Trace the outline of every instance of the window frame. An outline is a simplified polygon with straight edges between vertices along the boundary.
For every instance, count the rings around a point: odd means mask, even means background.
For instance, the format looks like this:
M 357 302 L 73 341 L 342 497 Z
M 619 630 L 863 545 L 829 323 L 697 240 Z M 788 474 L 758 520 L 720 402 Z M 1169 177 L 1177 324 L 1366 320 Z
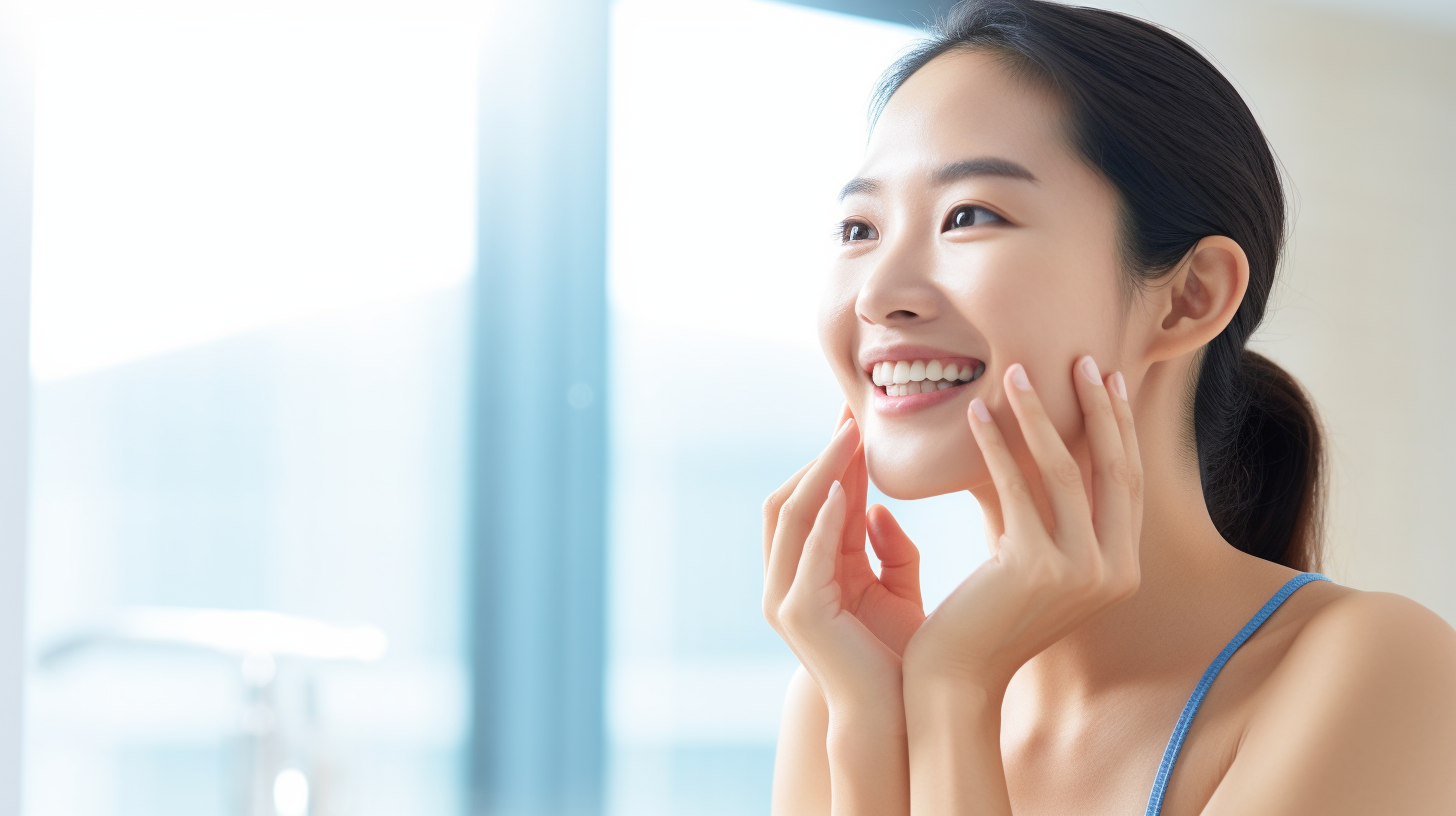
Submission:
M 474 284 L 469 529 L 472 660 L 472 732 L 468 764 L 470 813 L 601 813 L 604 803 L 608 424 L 607 213 L 607 149 L 610 0 L 536 0 L 498 5 L 483 39 L 480 76 L 477 272 Z M 954 4 L 949 0 L 786 0 L 794 4 L 921 27 L 939 18 Z M 513 373 L 548 371 L 547 386 Z

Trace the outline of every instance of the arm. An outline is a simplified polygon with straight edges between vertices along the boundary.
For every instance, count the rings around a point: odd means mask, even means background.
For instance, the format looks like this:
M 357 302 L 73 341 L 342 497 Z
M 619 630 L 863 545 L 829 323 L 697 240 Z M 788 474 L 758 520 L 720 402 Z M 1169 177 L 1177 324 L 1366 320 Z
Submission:
M 882 808 L 908 804 L 908 769 L 898 773 L 886 773 L 886 764 L 907 765 L 903 720 L 897 717 L 870 716 L 831 718 L 829 708 L 812 677 L 801 667 L 793 675 L 786 697 L 775 762 L 771 812 L 777 816 L 830 816 L 832 800 L 840 805 L 834 812 L 889 813 Z M 883 805 L 867 798 L 866 789 L 879 788 L 886 801 Z M 865 786 L 856 779 L 872 783 Z
M 847 524 L 849 500 L 840 479 L 863 469 L 856 423 L 847 420 L 822 456 L 783 486 L 765 503 L 765 616 L 799 658 L 813 685 L 823 692 L 827 717 L 822 738 L 829 771 L 830 812 L 837 816 L 892 816 L 909 812 L 909 799 L 900 656 L 872 633 L 854 613 L 856 597 L 847 597 L 840 578 L 846 565 L 846 529 L 863 559 L 863 527 Z M 819 726 L 813 708 L 795 707 L 791 698 L 789 712 L 808 717 L 808 722 L 793 722 L 788 738 L 802 745 Z M 811 784 L 786 781 L 781 789 L 786 798 L 801 790 L 815 798 Z M 785 755 L 782 761 L 792 764 L 796 758 Z M 803 697 L 803 681 L 794 690 Z M 815 758 L 802 767 L 814 769 Z
M 1306 625 L 1267 684 L 1263 702 L 1254 714 L 1234 762 L 1203 811 L 1206 816 L 1272 816 L 1276 814 L 1317 813 L 1332 816 L 1379 813 L 1420 814 L 1456 814 L 1456 631 L 1432 612 L 1405 598 L 1379 593 L 1359 593 L 1329 604 Z
M 775 758 L 771 813 L 775 816 L 830 816 L 830 768 L 826 745 L 829 723 L 828 708 L 817 686 L 804 668 L 800 667 L 793 675 L 786 695 Z
M 912 814 L 975 814 L 987 816 L 1010 816 L 1011 810 L 1000 749 L 1001 703 L 1005 687 L 998 691 L 934 675 L 926 676 L 907 671 L 905 694 L 907 725 L 912 738 L 908 748 L 911 759 L 911 787 L 914 792 Z

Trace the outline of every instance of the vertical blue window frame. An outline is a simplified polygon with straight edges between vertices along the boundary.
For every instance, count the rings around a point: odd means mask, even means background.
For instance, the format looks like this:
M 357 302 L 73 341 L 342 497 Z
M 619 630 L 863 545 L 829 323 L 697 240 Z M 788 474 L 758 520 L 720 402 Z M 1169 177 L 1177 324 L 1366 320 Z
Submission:
M 22 688 L 26 653 L 23 638 L 25 556 L 27 544 L 30 417 L 29 328 L 34 118 L 34 86 L 28 22 L 22 0 L 0 0 L 0 812 L 21 812 Z
M 496 4 L 483 32 L 479 79 L 477 275 L 474 284 L 469 527 L 472 659 L 472 742 L 467 766 L 470 812 L 476 816 L 602 813 L 606 750 L 605 715 L 608 343 L 607 264 L 608 55 L 610 0 L 508 0 Z M 944 15 L 954 0 L 790 0 L 804 6 L 903 24 L 925 25 Z

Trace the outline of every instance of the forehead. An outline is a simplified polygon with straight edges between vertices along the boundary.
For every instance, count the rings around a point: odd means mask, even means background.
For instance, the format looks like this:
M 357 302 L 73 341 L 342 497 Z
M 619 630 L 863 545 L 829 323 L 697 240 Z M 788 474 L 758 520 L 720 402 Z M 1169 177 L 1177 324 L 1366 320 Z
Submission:
M 985 51 L 954 51 L 938 56 L 910 77 L 889 100 L 872 133 L 860 175 L 881 178 L 906 178 L 929 172 L 931 168 L 976 157 L 997 157 L 1029 167 L 1040 179 L 1073 169 L 1065 165 L 1078 164 L 1068 141 L 1062 105 L 1051 93 L 1012 73 L 997 54 Z

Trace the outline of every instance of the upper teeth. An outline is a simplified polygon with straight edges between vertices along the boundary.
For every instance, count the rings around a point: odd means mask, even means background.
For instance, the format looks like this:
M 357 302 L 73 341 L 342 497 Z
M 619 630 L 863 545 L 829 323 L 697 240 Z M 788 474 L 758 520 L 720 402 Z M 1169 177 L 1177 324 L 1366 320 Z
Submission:
M 984 363 L 969 364 L 931 360 L 877 362 L 872 369 L 872 382 L 878 386 L 885 386 L 889 395 L 907 395 L 912 387 L 915 394 L 928 390 L 943 390 L 955 384 L 972 380 L 984 370 Z M 909 386 L 913 383 L 919 386 Z

